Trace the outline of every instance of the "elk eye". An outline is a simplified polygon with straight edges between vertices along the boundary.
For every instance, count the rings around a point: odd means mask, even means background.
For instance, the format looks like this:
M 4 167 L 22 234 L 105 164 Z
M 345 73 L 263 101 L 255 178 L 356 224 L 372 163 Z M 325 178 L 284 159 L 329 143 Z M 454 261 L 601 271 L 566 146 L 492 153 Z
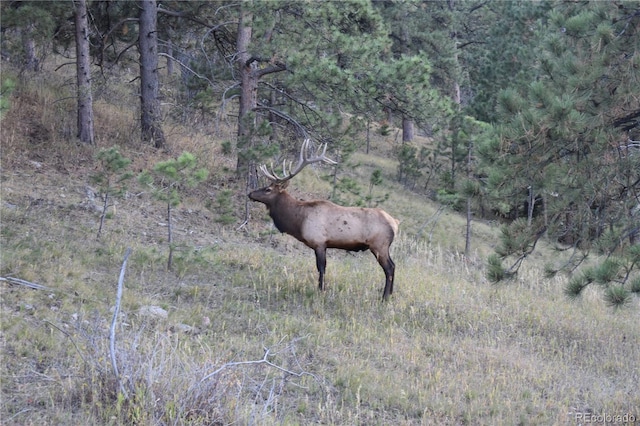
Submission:
M 265 192 L 268 193 L 270 193 L 272 190 L 272 188 L 268 187 L 266 189 L 265 187 Z

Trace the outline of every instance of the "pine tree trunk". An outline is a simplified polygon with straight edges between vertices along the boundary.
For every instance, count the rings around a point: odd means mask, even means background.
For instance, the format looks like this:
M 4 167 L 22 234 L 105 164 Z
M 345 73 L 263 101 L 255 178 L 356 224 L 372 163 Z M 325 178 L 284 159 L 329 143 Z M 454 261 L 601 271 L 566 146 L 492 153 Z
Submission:
M 167 214 L 168 238 L 169 252 L 167 265 L 167 269 L 170 271 L 172 270 L 173 252 L 174 251 L 172 233 L 171 202 L 170 199 L 167 203 Z
M 531 227 L 533 215 L 535 199 L 533 190 L 532 186 L 528 186 L 528 201 L 527 222 L 527 227 Z
M 278 123 L 279 117 L 273 111 L 269 111 L 269 122 L 272 123 L 270 127 L 271 127 L 269 138 L 271 142 L 277 141 L 278 137 L 278 126 L 275 124 Z M 276 108 L 277 100 L 277 95 L 275 91 L 272 91 L 270 95 L 270 105 L 272 108 Z
M 465 253 L 465 257 L 468 259 L 470 254 L 471 248 L 472 226 L 472 196 L 467 193 L 466 206 L 467 211 L 466 224 Z M 473 144 L 469 142 L 468 150 L 467 165 L 467 179 L 471 180 L 472 176 L 472 156 Z
M 368 156 L 370 149 L 370 144 L 371 140 L 370 135 L 371 123 L 371 119 L 369 118 L 367 118 L 366 129 L 366 152 L 365 152 Z
M 393 119 L 393 113 L 392 109 L 388 107 L 384 107 L 383 110 L 384 113 L 386 118 L 385 117 L 386 124 L 389 128 L 392 127 Z
M 241 92 L 239 109 L 237 141 L 238 149 L 237 172 L 240 176 L 246 174 L 250 188 L 257 186 L 257 170 L 255 166 L 255 162 L 251 158 L 250 152 L 253 146 L 252 138 L 252 134 L 255 127 L 255 119 L 254 110 L 257 105 L 257 98 L 259 75 L 253 72 L 253 68 L 257 66 L 257 63 L 250 61 L 251 56 L 248 50 L 252 35 L 252 22 L 253 18 L 252 14 L 243 10 L 239 19 L 237 42 L 238 62 L 241 78 Z
M 166 60 L 166 66 L 167 76 L 170 77 L 174 74 L 174 70 L 173 49 L 173 45 L 171 40 L 170 38 L 167 42 L 167 47 L 166 51 L 167 55 Z
M 24 52 L 25 54 L 25 69 L 28 71 L 38 71 L 39 67 L 39 62 L 36 55 L 36 45 L 33 36 L 35 29 L 35 24 L 32 23 L 26 26 L 26 28 L 22 30 L 22 34 L 21 34 Z
M 158 98 L 159 87 L 158 64 L 157 27 L 157 5 L 155 0 L 144 0 L 139 2 L 140 13 L 139 18 L 139 42 L 141 90 L 141 132 L 143 141 L 153 142 L 156 148 L 161 148 L 165 146 L 165 138 L 160 121 L 160 104 Z
M 403 132 L 402 139 L 403 143 L 412 141 L 414 138 L 414 124 L 412 120 L 408 118 L 403 116 L 402 122 L 402 126 Z
M 100 221 L 99 228 L 97 234 L 97 238 L 99 239 L 101 235 L 101 232 L 103 228 L 105 219 L 107 214 L 109 195 L 108 191 L 106 191 L 104 195 L 102 213 L 100 217 Z
M 77 136 L 83 143 L 94 144 L 94 130 L 93 107 L 89 44 L 89 32 L 87 14 L 86 0 L 78 0 L 74 2 L 75 4 L 75 25 L 77 84 Z
M 471 248 L 472 224 L 472 201 L 471 196 L 467 196 L 466 205 L 467 210 L 466 225 L 465 248 L 465 256 L 468 260 L 470 254 Z

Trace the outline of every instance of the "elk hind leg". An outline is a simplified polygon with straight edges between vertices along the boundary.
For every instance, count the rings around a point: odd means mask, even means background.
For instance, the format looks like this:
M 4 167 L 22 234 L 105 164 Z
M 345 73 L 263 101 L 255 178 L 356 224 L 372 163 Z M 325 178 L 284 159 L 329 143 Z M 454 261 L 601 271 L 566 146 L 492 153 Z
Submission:
M 321 291 L 324 290 L 324 280 L 326 265 L 326 248 L 322 247 L 314 248 L 316 257 L 316 264 L 319 274 L 319 288 Z
M 394 277 L 395 271 L 395 264 L 391 258 L 388 250 L 383 250 L 382 252 L 372 249 L 372 252 L 385 273 L 385 286 L 383 294 L 383 300 L 387 299 L 393 292 Z

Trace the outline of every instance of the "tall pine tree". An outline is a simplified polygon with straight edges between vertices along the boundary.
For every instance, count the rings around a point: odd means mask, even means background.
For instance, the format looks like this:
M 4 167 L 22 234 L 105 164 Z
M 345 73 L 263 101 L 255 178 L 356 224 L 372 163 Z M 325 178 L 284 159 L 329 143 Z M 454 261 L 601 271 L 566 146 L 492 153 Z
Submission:
M 567 264 L 550 266 L 547 271 L 552 273 L 564 268 L 572 269 L 577 266 L 575 259 L 583 259 L 591 253 L 606 255 L 607 262 L 572 283 L 566 293 L 576 296 L 590 282 L 600 282 L 606 289 L 606 298 L 612 305 L 628 301 L 629 291 L 639 291 L 638 270 L 640 263 L 640 150 L 637 142 L 640 138 L 640 81 L 637 77 L 640 70 L 640 8 L 637 2 L 620 3 L 598 2 L 557 2 L 552 5 L 545 24 L 540 26 L 542 44 L 536 56 L 534 80 L 527 85 L 504 90 L 499 94 L 497 110 L 501 140 L 480 150 L 493 162 L 487 180 L 493 195 L 502 205 L 504 211 L 510 210 L 521 218 L 505 228 L 498 254 L 502 257 L 517 255 L 516 265 L 534 249 L 536 241 L 544 234 L 561 249 L 571 249 L 575 253 Z M 529 223 L 525 217 L 536 208 L 542 212 Z M 493 276 L 499 278 L 498 263 L 493 257 Z M 607 274 L 598 268 L 607 268 Z

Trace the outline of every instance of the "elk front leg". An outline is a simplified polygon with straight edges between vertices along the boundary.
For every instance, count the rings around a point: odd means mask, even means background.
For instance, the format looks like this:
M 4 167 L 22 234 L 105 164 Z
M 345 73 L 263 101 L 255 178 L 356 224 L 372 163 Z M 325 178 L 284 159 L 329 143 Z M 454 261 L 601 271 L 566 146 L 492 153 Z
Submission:
M 321 291 L 324 290 L 324 279 L 326 264 L 326 247 L 319 247 L 314 249 L 316 257 L 316 263 L 319 274 L 319 288 Z

